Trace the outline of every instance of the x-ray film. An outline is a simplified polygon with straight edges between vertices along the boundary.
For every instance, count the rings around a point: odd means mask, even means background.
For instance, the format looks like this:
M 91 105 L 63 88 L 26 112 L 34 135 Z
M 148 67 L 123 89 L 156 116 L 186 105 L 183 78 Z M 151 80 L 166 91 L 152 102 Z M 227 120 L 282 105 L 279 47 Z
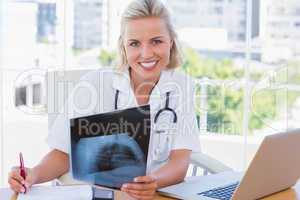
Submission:
M 150 136 L 150 105 L 111 112 L 93 115 L 71 119 L 71 135 L 71 164 L 72 174 L 75 179 L 98 185 L 114 188 L 120 188 L 123 183 L 133 182 L 133 179 L 138 176 L 142 176 L 146 174 L 147 159 Z

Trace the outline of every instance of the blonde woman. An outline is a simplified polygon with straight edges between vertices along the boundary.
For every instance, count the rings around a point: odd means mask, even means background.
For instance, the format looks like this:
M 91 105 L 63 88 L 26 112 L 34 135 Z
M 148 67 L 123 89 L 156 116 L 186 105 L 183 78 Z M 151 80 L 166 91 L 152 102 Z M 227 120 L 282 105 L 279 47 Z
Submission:
M 194 84 L 191 78 L 174 70 L 181 65 L 178 43 L 174 29 L 171 23 L 169 14 L 165 6 L 158 0 L 135 0 L 129 4 L 122 17 L 119 41 L 119 49 L 120 63 L 117 69 L 100 69 L 85 76 L 82 80 L 94 86 L 97 92 L 97 98 L 90 98 L 86 95 L 79 94 L 73 96 L 80 108 L 84 107 L 88 102 L 97 100 L 95 106 L 88 106 L 81 115 L 105 112 L 148 104 L 151 108 L 151 124 L 152 124 L 150 145 L 148 153 L 147 172 L 145 176 L 137 177 L 130 183 L 123 184 L 121 190 L 138 199 L 153 199 L 157 189 L 183 181 L 187 171 L 191 152 L 200 150 L 197 136 L 198 132 L 193 99 L 194 89 Z M 76 116 L 76 112 L 69 114 L 63 114 L 56 122 L 50 132 L 47 140 L 51 150 L 37 166 L 27 170 L 27 176 L 25 180 L 20 176 L 17 169 L 11 172 L 8 181 L 12 189 L 18 192 L 25 192 L 24 184 L 28 189 L 31 185 L 52 180 L 68 172 L 69 168 L 69 140 L 67 120 L 71 117 Z M 155 126 L 161 125 L 172 134 L 165 135 L 156 133 Z M 156 116 L 161 108 L 168 108 L 168 112 L 161 113 L 160 120 Z

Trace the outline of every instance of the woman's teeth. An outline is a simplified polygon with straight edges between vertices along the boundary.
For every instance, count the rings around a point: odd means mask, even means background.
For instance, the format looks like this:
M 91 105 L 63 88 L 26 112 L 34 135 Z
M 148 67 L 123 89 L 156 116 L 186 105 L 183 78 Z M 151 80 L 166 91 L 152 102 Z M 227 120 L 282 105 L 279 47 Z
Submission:
M 140 63 L 142 67 L 147 68 L 151 68 L 155 66 L 156 62 L 157 61 L 152 61 L 154 62 L 142 62 Z

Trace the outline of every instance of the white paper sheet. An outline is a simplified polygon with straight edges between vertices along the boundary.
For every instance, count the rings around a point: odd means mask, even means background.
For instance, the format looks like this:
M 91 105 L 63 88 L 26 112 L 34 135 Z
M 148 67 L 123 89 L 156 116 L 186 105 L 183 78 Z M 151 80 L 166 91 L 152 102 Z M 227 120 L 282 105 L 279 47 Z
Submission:
M 25 194 L 19 194 L 17 200 L 92 200 L 92 187 L 88 185 L 78 185 L 74 186 L 34 186 Z

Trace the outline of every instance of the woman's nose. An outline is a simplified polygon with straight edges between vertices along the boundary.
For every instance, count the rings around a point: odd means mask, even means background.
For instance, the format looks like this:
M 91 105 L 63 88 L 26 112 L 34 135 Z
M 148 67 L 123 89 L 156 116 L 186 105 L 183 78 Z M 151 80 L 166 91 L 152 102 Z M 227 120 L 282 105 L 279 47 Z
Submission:
M 152 49 L 149 45 L 143 45 L 141 49 L 141 57 L 144 58 L 151 58 L 152 57 L 154 53 Z

